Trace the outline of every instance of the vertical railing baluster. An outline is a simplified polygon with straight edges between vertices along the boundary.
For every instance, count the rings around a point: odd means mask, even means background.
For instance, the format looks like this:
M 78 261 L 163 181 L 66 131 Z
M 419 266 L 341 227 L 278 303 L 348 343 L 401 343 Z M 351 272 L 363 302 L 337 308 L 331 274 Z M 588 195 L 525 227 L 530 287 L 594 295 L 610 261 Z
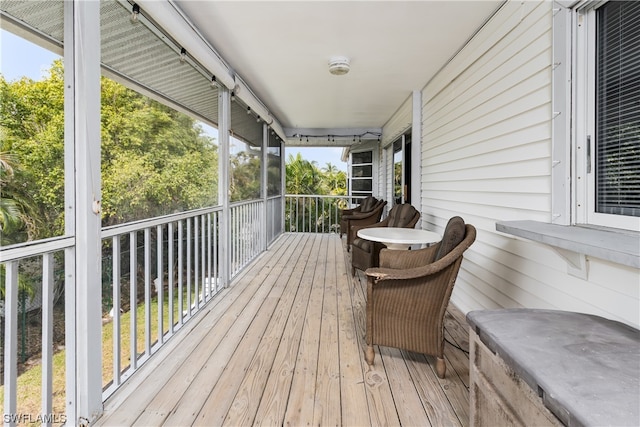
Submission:
M 258 211 L 259 204 L 257 202 L 251 205 L 251 222 L 250 226 L 251 234 L 251 250 L 250 254 L 249 259 L 252 259 L 255 255 L 257 249 L 261 241 L 261 237 L 259 232 L 257 232 L 257 228 L 263 228 L 257 226 L 260 224 L 265 227 L 266 223 L 265 222 L 259 223 Z
M 132 370 L 137 370 L 137 231 L 129 232 L 130 262 L 130 366 Z
M 144 229 L 144 240 L 145 272 L 145 354 L 150 357 L 151 353 L 151 231 L 148 227 Z
M 242 239 L 243 249 L 243 256 L 240 264 L 242 269 L 246 265 L 246 261 L 248 257 L 249 245 L 249 240 L 250 240 L 245 231 L 247 227 L 249 214 L 250 210 L 250 205 L 244 205 L 242 210 L 243 214 L 243 219 L 241 223 L 241 233 L 244 234 Z
M 200 299 L 203 303 L 207 301 L 206 296 L 206 267 L 207 263 L 206 238 L 206 233 L 207 229 L 206 224 L 206 218 L 207 216 L 203 214 L 201 217 L 201 288 L 202 296 Z
M 18 302 L 18 261 L 12 261 L 5 264 L 5 312 L 4 357 L 4 414 L 17 414 L 17 394 L 16 390 L 17 382 L 17 362 L 18 354 L 17 336 Z M 10 421 L 4 425 L 15 426 L 15 421 Z
M 246 234 L 246 230 L 248 222 L 249 211 L 250 205 L 243 205 L 242 210 L 242 220 L 240 224 L 240 233 L 243 234 L 242 239 L 242 252 L 241 267 L 244 267 L 246 265 L 247 255 L 249 249 L 248 244 L 249 246 L 249 239 Z
M 238 245 L 239 240 L 238 235 L 239 235 L 238 230 L 238 209 L 233 208 L 234 213 L 233 217 L 233 228 L 234 232 L 232 234 L 232 245 L 234 248 L 234 262 L 232 270 L 232 275 L 235 276 L 238 266 L 237 268 L 239 257 L 239 243 Z
M 113 382 L 117 387 L 121 381 L 120 373 L 121 371 L 121 333 L 120 302 L 121 270 L 120 261 L 121 253 L 120 236 L 113 236 L 112 241 L 112 288 L 113 340 Z
M 241 246 L 241 258 L 239 266 L 239 270 L 245 265 L 247 248 L 247 239 L 244 232 L 245 228 L 245 224 L 247 224 L 248 205 L 243 205 L 241 208 L 241 220 L 239 224 L 239 231 Z
M 255 203 L 252 208 L 253 208 L 253 215 L 252 220 L 251 227 L 253 238 L 253 242 L 251 254 L 251 257 L 255 256 L 257 249 L 262 242 L 262 238 L 261 233 L 258 232 L 258 229 L 263 227 L 258 226 L 261 224 L 266 227 L 266 221 L 259 221 L 259 204 Z
M 179 326 L 183 325 L 184 319 L 183 320 L 184 306 L 183 295 L 184 263 L 183 244 L 184 246 L 183 237 L 183 221 L 179 219 L 178 224 L 178 308 L 178 312 Z
M 162 225 L 158 225 L 156 228 L 157 237 L 156 238 L 157 256 L 156 254 L 157 267 L 156 284 L 157 306 L 158 313 L 157 316 L 158 325 L 157 338 L 158 343 L 161 344 L 164 342 L 164 316 L 163 279 L 164 273 L 163 264 L 163 229 Z
M 207 289 L 209 298 L 211 296 L 212 276 L 212 244 L 213 246 L 212 237 L 212 212 L 207 215 L 207 223 L 208 227 L 207 236 L 207 268 L 208 284 Z
M 214 237 L 213 241 L 214 241 L 213 251 L 214 267 L 215 289 L 216 293 L 218 292 L 219 278 L 220 273 L 218 251 L 219 244 L 218 239 L 218 234 L 219 216 L 217 212 L 214 212 Z
M 43 255 L 42 294 L 42 352 L 41 365 L 42 369 L 41 408 L 42 414 L 53 414 L 53 319 L 54 289 L 54 257 L 52 253 L 47 253 Z M 51 420 L 47 418 L 42 425 L 51 426 Z M 5 394 L 9 391 L 5 389 Z
M 169 334 L 172 335 L 174 331 L 174 262 L 175 258 L 174 249 L 175 240 L 174 239 L 174 222 L 170 222 L 168 225 L 168 259 L 167 263 L 168 269 L 168 325 Z
M 195 308 L 196 312 L 199 308 L 199 302 L 200 298 L 199 289 L 199 263 L 200 259 L 199 252 L 199 218 L 196 216 L 193 217 L 194 224 L 194 228 L 193 232 L 194 238 L 194 250 L 193 254 L 194 260 L 194 286 Z
M 188 218 L 186 222 L 187 232 L 187 256 L 186 263 L 187 267 L 186 282 L 187 304 L 187 316 L 190 317 L 192 313 L 191 309 L 192 303 L 191 286 L 191 282 L 192 258 L 192 245 L 191 226 L 192 218 Z
M 242 231 L 244 222 L 244 216 L 246 209 L 245 205 L 238 207 L 239 213 L 239 220 L 237 226 L 238 233 L 239 253 L 238 265 L 237 266 L 236 273 L 239 272 L 242 267 L 244 260 L 244 245 L 245 243 L 242 235 Z

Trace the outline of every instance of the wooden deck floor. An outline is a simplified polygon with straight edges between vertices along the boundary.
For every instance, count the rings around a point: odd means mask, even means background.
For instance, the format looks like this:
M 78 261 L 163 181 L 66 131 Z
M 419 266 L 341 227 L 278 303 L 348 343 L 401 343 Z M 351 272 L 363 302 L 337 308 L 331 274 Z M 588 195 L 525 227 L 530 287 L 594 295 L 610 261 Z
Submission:
M 439 426 L 448 425 L 469 425 L 468 354 L 446 343 L 447 377 L 441 381 L 435 374 L 434 358 L 386 347 L 376 347 L 376 362 L 370 369 L 363 358 L 365 322 L 365 279 L 360 273 L 354 280 L 350 275 L 349 255 L 344 249 L 344 241 L 334 234 L 297 233 L 283 235 L 179 333 L 174 337 L 106 402 L 104 415 L 98 420 L 98 425 L 208 425 L 266 425 L 270 426 L 335 425 L 355 426 L 376 425 Z M 447 339 L 468 350 L 468 335 L 463 316 L 451 306 L 447 316 Z

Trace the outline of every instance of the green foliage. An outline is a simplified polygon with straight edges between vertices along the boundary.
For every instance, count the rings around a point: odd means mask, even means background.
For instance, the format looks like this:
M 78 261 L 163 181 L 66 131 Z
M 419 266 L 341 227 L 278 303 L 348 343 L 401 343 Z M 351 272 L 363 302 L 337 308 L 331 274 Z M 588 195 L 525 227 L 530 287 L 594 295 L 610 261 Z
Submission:
M 249 200 L 259 198 L 261 193 L 261 158 L 247 151 L 241 151 L 230 158 L 230 202 L 245 200 Z
M 0 75 L 0 128 L 2 132 L 0 151 L 7 154 L 12 160 L 13 173 L 10 178 L 4 173 L 2 185 L 2 197 L 12 202 L 4 201 L 5 206 L 13 205 L 20 217 L 20 223 L 2 233 L 2 245 L 28 240 L 53 236 L 63 222 L 64 170 L 63 157 L 64 143 L 63 92 L 62 69 L 60 61 L 56 61 L 51 68 L 48 78 L 38 82 L 25 78 L 8 84 Z
M 218 154 L 214 139 L 207 135 L 195 120 L 103 77 L 101 83 L 101 158 L 103 225 L 109 225 L 217 204 Z M 0 224 L 2 231 L 0 244 L 4 245 L 64 234 L 64 101 L 62 60 L 53 63 L 47 78 L 37 81 L 25 78 L 8 83 L 0 74 L 0 129 L 2 133 L 0 171 L 2 190 L 0 201 Z
M 286 165 L 286 190 L 288 194 L 297 194 L 301 195 L 305 194 L 316 195 L 346 195 L 346 188 L 347 177 L 345 172 L 338 170 L 338 168 L 330 163 L 327 163 L 325 168 L 319 169 L 316 162 L 303 159 L 299 152 L 295 157 L 289 154 Z
M 341 196 L 347 194 L 347 177 L 345 172 L 338 170 L 336 166 L 328 162 L 323 170 L 319 169 L 316 162 L 303 159 L 300 153 L 295 156 L 289 155 L 286 165 L 286 186 L 287 194 L 300 195 L 330 195 Z M 319 201 L 312 198 L 299 198 L 295 200 L 288 200 L 287 203 L 295 203 L 295 206 L 286 206 L 285 214 L 286 231 L 318 231 L 323 232 L 336 231 L 339 226 L 339 220 L 336 213 L 344 207 L 344 200 L 340 198 L 326 198 Z
M 217 204 L 217 147 L 211 137 L 207 136 L 196 122 L 188 117 L 103 77 L 102 84 L 102 162 L 103 224 L 108 225 L 142 219 Z

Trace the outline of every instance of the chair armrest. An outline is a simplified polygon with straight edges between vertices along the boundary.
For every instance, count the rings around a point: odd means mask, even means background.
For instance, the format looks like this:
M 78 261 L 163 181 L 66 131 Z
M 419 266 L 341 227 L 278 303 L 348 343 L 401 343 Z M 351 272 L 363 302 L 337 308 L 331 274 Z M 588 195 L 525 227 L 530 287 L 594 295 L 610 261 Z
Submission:
M 379 210 L 372 210 L 374 211 L 364 212 L 357 212 L 353 214 L 345 216 L 343 216 L 343 218 L 351 220 L 358 220 L 368 218 L 377 214 Z
M 365 274 L 369 277 L 373 278 L 376 283 L 389 280 L 407 280 L 420 278 L 435 274 L 451 264 L 443 262 L 444 257 L 436 262 L 425 266 L 408 269 L 378 268 L 370 268 L 365 271 Z
M 354 234 L 354 236 L 357 236 L 357 232 L 362 229 L 369 228 L 382 227 L 386 227 L 388 222 L 388 219 L 383 220 L 383 221 L 371 224 L 361 225 L 355 225 L 351 226 L 351 229 Z
M 341 215 L 343 216 L 355 214 L 355 213 L 360 212 L 360 206 L 357 207 L 349 209 L 345 209 L 341 210 Z
M 393 268 L 371 268 L 366 270 L 365 274 L 373 279 L 376 283 L 387 280 L 404 280 L 420 278 L 438 273 L 452 264 L 462 257 L 465 250 L 474 242 L 476 235 L 475 228 L 467 226 L 467 234 L 464 240 L 455 248 L 439 260 L 427 264 L 419 267 L 399 269 Z M 388 257 L 395 257 L 387 252 L 392 252 L 394 251 L 382 249 L 380 256 L 380 266 L 384 260 L 388 264 Z M 423 255 L 425 257 L 429 250 L 435 250 L 439 245 L 418 250 L 414 252 L 425 251 Z M 395 251 L 408 253 L 414 251 Z

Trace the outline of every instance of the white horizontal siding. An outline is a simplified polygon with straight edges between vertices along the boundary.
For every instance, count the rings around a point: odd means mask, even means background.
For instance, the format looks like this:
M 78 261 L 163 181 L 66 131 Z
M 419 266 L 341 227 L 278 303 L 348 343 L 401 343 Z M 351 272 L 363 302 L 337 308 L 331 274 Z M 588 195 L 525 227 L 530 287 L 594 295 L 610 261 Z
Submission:
M 393 205 L 394 190 L 393 186 L 394 172 L 393 147 L 391 145 L 384 149 L 385 155 L 385 162 L 386 160 L 385 169 L 386 171 L 384 184 L 385 200 L 387 200 L 389 205 Z
M 381 146 L 386 147 L 397 139 L 401 135 L 412 126 L 413 120 L 413 98 L 411 95 L 399 108 L 383 127 L 382 132 Z
M 591 313 L 618 320 L 639 327 L 640 290 L 638 270 L 597 259 L 588 259 L 588 276 L 586 280 L 567 274 L 567 263 L 549 246 L 500 233 L 495 230 L 495 221 L 526 219 L 551 222 L 552 88 L 551 84 L 552 46 L 552 2 L 508 2 L 423 90 L 421 172 L 421 206 L 423 227 L 441 232 L 451 216 L 459 215 L 478 229 L 477 240 L 467 253 L 451 299 L 463 311 L 509 307 L 523 307 L 557 309 Z

